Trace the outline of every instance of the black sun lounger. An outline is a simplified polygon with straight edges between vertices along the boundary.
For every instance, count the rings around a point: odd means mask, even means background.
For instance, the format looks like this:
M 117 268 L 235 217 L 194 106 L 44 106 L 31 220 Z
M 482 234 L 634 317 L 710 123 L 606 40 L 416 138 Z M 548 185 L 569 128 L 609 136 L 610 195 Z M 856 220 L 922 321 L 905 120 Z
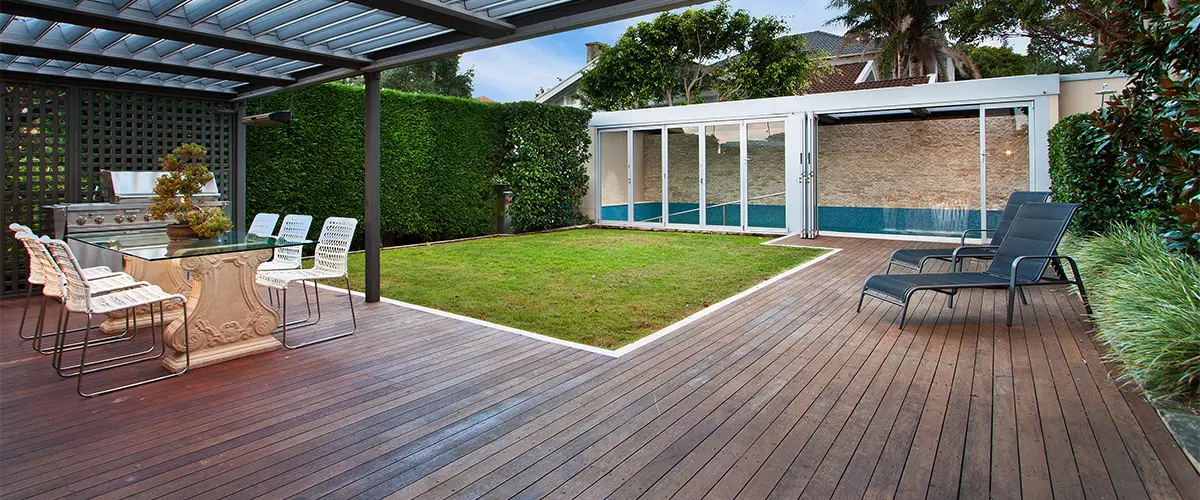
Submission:
M 997 251 L 987 271 L 919 274 L 885 274 L 872 276 L 866 280 L 858 306 L 860 312 L 863 300 L 868 295 L 902 307 L 898 326 L 903 327 L 909 303 L 915 292 L 929 290 L 952 296 L 962 289 L 973 288 L 1008 289 L 1007 325 L 1012 326 L 1014 300 L 1021 287 L 1043 285 L 1072 284 L 1076 286 L 1088 313 L 1092 312 L 1075 262 L 1071 257 L 1054 254 L 1078 205 L 1073 204 L 1028 202 L 1022 205 L 1012 222 L 1007 235 Z M 1069 264 L 1074 279 L 1044 277 L 1047 264 L 1052 261 L 1058 263 L 1065 261 Z
M 1012 221 L 1021 205 L 1030 202 L 1046 202 L 1050 196 L 1050 192 L 1024 192 L 1018 191 L 1011 194 L 1002 213 L 999 221 L 994 229 L 968 229 L 962 233 L 960 246 L 956 248 L 912 249 L 896 250 L 891 256 L 886 272 L 890 272 L 893 266 L 906 268 L 921 272 L 928 260 L 948 261 L 970 258 L 988 260 L 993 258 L 996 250 L 1007 234 Z M 966 245 L 966 239 L 972 234 L 978 234 L 982 237 L 987 231 L 993 235 L 988 246 Z

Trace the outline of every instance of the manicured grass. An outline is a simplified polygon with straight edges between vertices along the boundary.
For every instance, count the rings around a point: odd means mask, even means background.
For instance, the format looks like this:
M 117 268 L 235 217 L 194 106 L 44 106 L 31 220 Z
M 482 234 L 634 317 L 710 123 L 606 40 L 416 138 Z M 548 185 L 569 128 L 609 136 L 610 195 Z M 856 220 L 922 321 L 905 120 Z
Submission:
M 582 229 L 389 250 L 382 252 L 382 296 L 460 314 L 563 339 L 605 348 L 615 348 L 654 332 L 708 306 L 824 253 L 823 249 L 764 246 L 765 237 L 625 230 Z M 361 291 L 364 261 L 363 254 L 351 255 L 350 267 L 353 286 Z

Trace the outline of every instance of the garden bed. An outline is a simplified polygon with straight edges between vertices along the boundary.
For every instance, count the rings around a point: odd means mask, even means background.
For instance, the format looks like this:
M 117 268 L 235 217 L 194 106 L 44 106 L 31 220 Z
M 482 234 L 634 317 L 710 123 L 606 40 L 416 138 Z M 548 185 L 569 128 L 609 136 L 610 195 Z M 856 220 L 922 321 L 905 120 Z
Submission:
M 476 318 L 569 341 L 610 349 L 633 342 L 711 305 L 824 254 L 826 249 L 761 245 L 771 238 L 754 236 L 595 229 L 571 230 L 384 250 L 381 256 L 381 290 L 384 297 Z M 356 254 L 349 260 L 353 287 L 362 290 L 364 255 Z

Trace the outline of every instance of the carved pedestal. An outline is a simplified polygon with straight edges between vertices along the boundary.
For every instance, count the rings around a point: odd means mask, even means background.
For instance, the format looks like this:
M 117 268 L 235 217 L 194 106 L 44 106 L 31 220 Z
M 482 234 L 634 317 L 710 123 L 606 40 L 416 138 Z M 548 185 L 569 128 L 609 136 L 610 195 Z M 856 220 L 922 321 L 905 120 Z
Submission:
M 191 369 L 277 349 L 282 346 L 271 334 L 279 323 L 279 314 L 264 301 L 256 291 L 254 278 L 258 265 L 272 257 L 272 250 L 261 250 L 171 259 L 181 270 L 189 273 L 191 280 L 188 303 L 188 341 Z M 177 373 L 185 367 L 183 318 L 181 314 L 176 320 L 170 323 L 164 334 L 166 345 L 177 351 L 162 362 L 167 369 Z
M 158 286 L 168 293 L 176 293 L 186 295 L 190 294 L 191 286 L 186 275 L 175 259 L 153 261 L 125 256 L 124 261 L 125 271 L 138 281 L 146 281 Z M 108 313 L 108 318 L 100 326 L 101 332 L 111 335 L 125 332 L 127 314 L 125 310 Z M 170 302 L 165 305 L 163 314 L 165 322 L 170 323 L 181 315 L 181 308 L 176 302 Z M 144 306 L 136 309 L 138 325 L 149 325 L 149 308 Z M 159 321 L 157 311 L 154 320 Z

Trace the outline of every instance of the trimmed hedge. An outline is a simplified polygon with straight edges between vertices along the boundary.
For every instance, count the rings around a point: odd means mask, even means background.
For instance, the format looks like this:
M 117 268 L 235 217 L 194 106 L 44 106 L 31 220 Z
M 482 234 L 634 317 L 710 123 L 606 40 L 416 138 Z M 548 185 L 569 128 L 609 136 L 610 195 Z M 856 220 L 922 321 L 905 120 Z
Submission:
M 587 160 L 590 141 L 587 127 L 592 113 L 576 108 L 544 105 L 531 102 L 519 102 L 506 105 L 507 116 L 506 155 L 500 179 L 513 190 L 514 196 L 510 209 L 514 231 L 528 231 L 558 227 L 585 222 L 585 218 L 579 213 L 580 203 L 588 188 Z
M 550 227 L 573 222 L 561 214 L 547 219 L 546 213 L 560 213 L 564 204 L 575 208 L 586 191 L 586 176 L 580 185 L 576 174 L 585 175 L 588 112 L 538 103 L 486 103 L 460 98 L 383 90 L 381 96 L 381 229 L 385 242 L 431 241 L 488 234 L 494 229 L 494 182 L 509 177 L 514 189 L 513 219 L 517 228 Z M 314 216 L 314 230 L 328 216 L 351 216 L 364 219 L 363 152 L 364 88 L 330 83 L 295 92 L 292 125 L 247 129 L 247 215 L 263 212 L 308 214 Z M 248 113 L 252 114 L 288 108 L 290 95 L 278 94 L 248 102 Z M 583 140 L 583 157 L 571 153 L 580 136 Z M 512 123 L 518 140 L 507 132 Z
M 1124 181 L 1127 177 L 1121 170 L 1105 140 L 1106 133 L 1096 125 L 1093 118 L 1086 114 L 1075 114 L 1062 118 L 1048 133 L 1051 188 L 1055 201 L 1081 204 L 1072 224 L 1072 231 L 1081 234 L 1103 231 L 1114 223 L 1131 221 L 1140 207 L 1140 200 Z

